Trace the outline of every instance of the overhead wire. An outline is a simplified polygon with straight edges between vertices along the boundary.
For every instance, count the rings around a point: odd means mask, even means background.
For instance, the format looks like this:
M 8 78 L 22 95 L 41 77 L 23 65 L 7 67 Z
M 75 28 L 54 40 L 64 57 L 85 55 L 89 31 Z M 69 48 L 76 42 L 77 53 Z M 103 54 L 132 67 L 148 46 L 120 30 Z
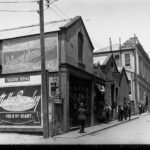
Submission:
M 62 19 L 64 19 L 60 14 L 51 7 L 49 8 Z
M 30 1 L 0 1 L 0 3 L 30 3 L 39 2 L 39 0 L 34 0 Z
M 38 12 L 38 10 L 0 10 L 0 12 Z
M 70 18 L 61 10 L 54 4 L 52 4 L 62 15 L 63 13 L 63 17 L 64 16 L 68 19 Z

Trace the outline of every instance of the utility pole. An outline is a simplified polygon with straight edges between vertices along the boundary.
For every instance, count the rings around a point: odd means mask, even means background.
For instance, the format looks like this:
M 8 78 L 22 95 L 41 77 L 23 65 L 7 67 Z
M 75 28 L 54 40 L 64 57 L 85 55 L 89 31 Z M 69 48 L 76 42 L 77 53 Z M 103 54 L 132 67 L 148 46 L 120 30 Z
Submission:
M 44 37 L 44 17 L 43 4 L 43 0 L 39 0 L 39 9 L 40 25 L 40 37 L 41 53 L 41 80 L 42 96 L 42 105 L 43 113 L 42 111 L 43 115 L 43 136 L 44 138 L 48 138 L 49 136 L 48 120 L 47 115 L 48 117 L 47 112 L 48 114 L 48 108 L 47 104 L 48 104 L 47 94 L 46 83 L 47 85 L 46 81 L 46 77 L 45 64 L 45 44 L 44 40 L 45 42 Z

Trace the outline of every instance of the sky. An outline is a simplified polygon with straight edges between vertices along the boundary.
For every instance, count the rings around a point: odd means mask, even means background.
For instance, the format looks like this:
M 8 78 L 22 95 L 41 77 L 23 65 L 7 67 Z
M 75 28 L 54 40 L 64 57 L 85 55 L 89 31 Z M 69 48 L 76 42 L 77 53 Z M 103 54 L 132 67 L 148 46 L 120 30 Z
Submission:
M 88 33 L 93 44 L 96 50 L 109 46 L 109 37 L 112 41 L 112 44 L 119 43 L 119 38 L 121 38 L 121 43 L 123 43 L 135 34 L 138 38 L 140 42 L 144 49 L 150 57 L 150 16 L 150 0 L 58 0 L 51 4 L 50 8 L 46 9 L 46 4 L 44 0 L 44 21 L 46 22 L 65 19 L 72 18 L 76 16 L 81 16 L 83 20 Z M 36 0 L 0 0 L 0 30 L 2 29 L 6 29 L 21 26 L 30 25 L 34 24 L 39 23 L 39 15 L 36 11 L 31 13 L 31 10 L 38 10 L 39 6 L 37 2 L 32 2 Z M 21 3 L 1 3 L 2 2 L 19 2 Z M 28 11 L 26 12 L 16 12 L 17 11 Z M 29 3 L 25 3 L 25 1 L 29 1 Z M 13 10 L 14 12 L 8 12 Z M 51 2 L 54 0 L 50 0 Z

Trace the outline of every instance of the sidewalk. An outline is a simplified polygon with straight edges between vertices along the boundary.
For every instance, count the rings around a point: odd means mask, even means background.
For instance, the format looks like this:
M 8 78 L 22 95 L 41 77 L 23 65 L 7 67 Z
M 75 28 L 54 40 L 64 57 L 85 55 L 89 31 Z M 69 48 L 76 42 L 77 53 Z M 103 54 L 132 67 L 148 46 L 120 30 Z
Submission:
M 0 144 L 4 144 L 2 145 L 9 144 L 28 144 L 26 145 L 35 144 L 54 144 L 54 145 L 67 143 L 69 139 L 72 139 L 84 136 L 95 133 L 99 131 L 104 130 L 123 123 L 127 123 L 128 122 L 136 119 L 140 117 L 142 117 L 146 115 L 149 115 L 150 113 L 149 114 L 148 112 L 141 115 L 137 115 L 131 116 L 131 120 L 128 120 L 120 122 L 116 120 L 115 121 L 111 121 L 109 124 L 105 124 L 105 123 L 89 127 L 85 128 L 85 132 L 87 133 L 79 133 L 79 129 L 74 131 L 52 137 L 50 137 L 46 139 L 44 139 L 42 135 L 32 135 L 28 134 L 12 133 L 0 133 Z
M 119 125 L 120 124 L 124 123 L 137 119 L 141 116 L 150 114 L 146 112 L 147 113 L 140 114 L 142 115 L 137 115 L 131 116 L 131 117 L 130 121 L 129 119 L 121 121 L 116 120 L 114 121 L 109 122 L 108 124 L 104 123 L 97 125 L 89 127 L 86 127 L 85 129 L 85 133 L 79 133 L 79 129 L 74 131 L 69 132 L 61 135 L 54 136 L 54 138 L 76 138 L 88 135 L 88 134 L 92 134 L 102 130 L 108 129 L 108 128 Z

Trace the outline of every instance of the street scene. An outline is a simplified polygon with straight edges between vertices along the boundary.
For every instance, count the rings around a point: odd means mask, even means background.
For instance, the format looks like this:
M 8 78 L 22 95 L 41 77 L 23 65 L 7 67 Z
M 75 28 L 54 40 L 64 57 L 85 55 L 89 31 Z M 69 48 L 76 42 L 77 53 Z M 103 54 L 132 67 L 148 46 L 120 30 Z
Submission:
M 20 132 L 19 134 L 15 133 L 0 133 L 0 144 L 2 145 L 9 144 L 22 145 L 20 144 L 27 145 L 52 145 L 56 146 L 67 145 L 107 145 L 107 144 L 114 145 L 122 145 L 126 144 L 130 145 L 135 144 L 139 145 L 150 144 L 150 135 L 148 131 L 150 130 L 150 113 L 145 113 L 141 115 L 132 116 L 130 120 L 125 120 L 121 122 L 117 121 L 113 121 L 108 124 L 103 124 L 91 127 L 89 127 L 85 128 L 85 133 L 79 134 L 79 129 L 68 133 L 48 138 L 49 139 L 43 139 L 43 136 L 41 135 L 21 134 Z
M 150 1 L 146 0 L 94 0 L 96 1 L 89 0 L 53 0 L 0 0 L 0 16 L 1 20 L 0 27 L 0 144 L 4 145 L 11 144 L 20 145 L 24 144 L 29 145 L 102 145 L 116 144 L 119 145 L 150 144 L 150 135 L 148 134 L 150 130 L 150 77 L 149 38 L 150 32 L 149 28 L 150 24 L 148 20 L 150 12 Z

